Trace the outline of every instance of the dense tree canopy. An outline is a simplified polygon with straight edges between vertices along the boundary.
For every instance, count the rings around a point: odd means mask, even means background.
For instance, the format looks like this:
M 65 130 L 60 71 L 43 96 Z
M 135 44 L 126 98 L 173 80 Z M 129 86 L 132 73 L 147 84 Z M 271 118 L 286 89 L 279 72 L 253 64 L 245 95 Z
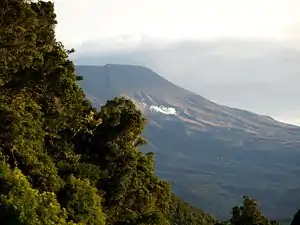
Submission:
M 67 58 L 70 51 L 64 49 L 63 45 L 55 39 L 54 27 L 56 23 L 53 3 L 40 1 L 34 2 L 23 0 L 1 1 L 0 10 L 0 175 L 0 224 L 29 225 L 71 224 L 90 225 L 169 225 L 215 224 L 215 220 L 200 210 L 194 208 L 180 200 L 172 194 L 168 183 L 158 178 L 154 173 L 154 157 L 152 153 L 144 154 L 139 151 L 139 147 L 147 142 L 142 137 L 142 132 L 146 122 L 141 113 L 129 99 L 117 98 L 109 101 L 97 112 L 86 99 L 83 92 L 76 83 L 81 78 L 76 76 L 73 63 Z M 243 207 L 235 207 L 232 212 L 232 218 L 227 222 L 234 225 L 271 224 L 257 210 L 255 202 L 245 197 Z
M 54 27 L 56 23 L 53 3 L 40 1 L 36 2 L 21 0 L 1 1 L 0 20 L 0 116 L 1 123 L 0 132 L 0 224 L 150 224 L 171 224 L 176 215 L 172 213 L 180 207 L 173 203 L 169 184 L 154 175 L 154 157 L 152 153 L 144 154 L 139 151 L 139 147 L 146 142 L 141 136 L 146 121 L 131 101 L 120 97 L 109 101 L 98 111 L 93 109 L 76 82 L 80 78 L 75 75 L 74 65 L 68 58 L 69 51 L 65 50 L 63 45 L 55 40 Z M 196 217 L 186 210 L 185 215 L 187 219 Z M 205 218 L 210 216 L 200 214 Z

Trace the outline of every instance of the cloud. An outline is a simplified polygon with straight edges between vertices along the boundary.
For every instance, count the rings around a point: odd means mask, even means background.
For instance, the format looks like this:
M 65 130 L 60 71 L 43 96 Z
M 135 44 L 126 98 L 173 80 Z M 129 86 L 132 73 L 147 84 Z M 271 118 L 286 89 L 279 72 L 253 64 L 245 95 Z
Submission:
M 152 112 L 163 113 L 161 114 L 170 115 L 178 115 L 178 113 L 175 108 L 171 107 L 164 106 L 162 105 L 158 106 L 156 105 L 152 105 L 148 106 L 145 102 L 142 102 L 141 105 L 143 109 L 146 109 Z
M 299 97 L 300 95 L 300 46 L 299 42 L 286 41 L 255 40 L 232 40 L 190 41 L 167 42 L 166 40 L 145 38 L 137 42 L 133 42 L 125 48 L 108 47 L 111 46 L 117 46 L 116 41 L 107 39 L 106 42 L 101 40 L 92 43 L 90 42 L 84 43 L 77 48 L 78 52 L 73 57 L 76 64 L 101 65 L 108 63 L 135 64 L 147 66 L 166 78 L 178 85 L 193 91 L 209 99 L 221 104 L 253 111 L 262 114 L 266 114 L 276 118 L 286 115 L 300 105 Z M 105 48 L 101 47 L 101 43 L 105 43 Z
M 182 40 L 190 39 L 203 40 L 218 38 L 262 38 L 286 40 L 295 38 L 292 31 L 300 20 L 299 11 L 300 5 L 298 0 L 211 0 L 213 1 L 201 0 L 178 1 L 170 0 L 128 0 L 124 1 L 116 0 L 105 1 L 93 0 L 84 0 L 86 1 L 74 0 L 71 5 L 69 0 L 54 0 L 58 21 L 56 32 L 58 38 L 69 46 L 71 44 L 75 44 L 100 38 L 120 36 L 128 34 L 140 37 L 147 35 L 154 37 Z

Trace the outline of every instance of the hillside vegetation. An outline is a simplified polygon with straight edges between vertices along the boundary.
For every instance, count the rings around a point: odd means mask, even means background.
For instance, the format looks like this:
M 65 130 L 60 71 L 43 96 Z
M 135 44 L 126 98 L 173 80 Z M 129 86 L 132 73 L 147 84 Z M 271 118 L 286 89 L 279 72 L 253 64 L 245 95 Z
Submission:
M 65 50 L 62 44 L 55 40 L 54 27 L 56 23 L 53 2 L 31 2 L 23 0 L 1 1 L 0 11 L 0 142 L 0 224 L 23 225 L 50 225 L 54 224 L 103 225 L 169 225 L 214 224 L 218 222 L 200 210 L 195 209 L 177 198 L 171 193 L 169 184 L 154 175 L 154 157 L 152 153 L 144 154 L 139 151 L 140 146 L 146 143 L 141 135 L 146 122 L 141 113 L 131 101 L 121 98 L 110 100 L 97 112 L 86 99 L 83 92 L 75 82 L 80 78 L 75 75 L 73 63 L 67 59 L 71 51 Z M 272 224 L 258 210 L 255 201 L 245 197 L 243 207 L 234 207 L 232 217 L 226 224 L 242 225 L 259 224 Z

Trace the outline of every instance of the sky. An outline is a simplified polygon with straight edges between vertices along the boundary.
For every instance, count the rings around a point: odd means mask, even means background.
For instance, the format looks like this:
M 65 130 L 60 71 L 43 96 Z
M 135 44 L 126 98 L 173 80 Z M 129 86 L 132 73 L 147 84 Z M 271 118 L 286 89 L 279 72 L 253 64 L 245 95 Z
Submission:
M 127 63 L 144 65 L 149 67 L 173 82 L 218 103 L 248 110 L 272 116 L 281 121 L 300 125 L 300 89 L 298 85 L 300 81 L 300 0 L 294 0 L 159 0 L 71 0 L 54 0 L 58 23 L 56 30 L 57 37 L 68 48 L 74 47 L 77 51 L 74 56 L 75 63 L 83 64 Z

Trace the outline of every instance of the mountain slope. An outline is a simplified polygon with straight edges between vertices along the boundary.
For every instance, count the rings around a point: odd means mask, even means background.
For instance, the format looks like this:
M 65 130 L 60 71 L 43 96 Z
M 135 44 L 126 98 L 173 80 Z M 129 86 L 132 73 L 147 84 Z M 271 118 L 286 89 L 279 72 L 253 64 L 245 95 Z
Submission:
M 103 66 L 77 66 L 75 71 L 85 79 L 79 83 L 86 93 L 87 97 L 98 107 L 108 99 L 121 95 L 129 97 L 139 105 L 149 122 L 144 134 L 149 143 L 144 150 L 156 152 L 156 173 L 172 182 L 175 193 L 194 205 L 199 206 L 221 218 L 227 216 L 232 206 L 238 203 L 242 195 L 249 195 L 258 199 L 264 212 L 272 218 L 291 217 L 300 201 L 297 195 L 300 188 L 300 183 L 297 178 L 300 171 L 300 166 L 297 160 L 300 155 L 300 128 L 278 122 L 269 117 L 255 114 L 247 111 L 230 108 L 216 104 L 202 97 L 173 84 L 147 68 L 138 66 L 122 65 L 107 65 Z

